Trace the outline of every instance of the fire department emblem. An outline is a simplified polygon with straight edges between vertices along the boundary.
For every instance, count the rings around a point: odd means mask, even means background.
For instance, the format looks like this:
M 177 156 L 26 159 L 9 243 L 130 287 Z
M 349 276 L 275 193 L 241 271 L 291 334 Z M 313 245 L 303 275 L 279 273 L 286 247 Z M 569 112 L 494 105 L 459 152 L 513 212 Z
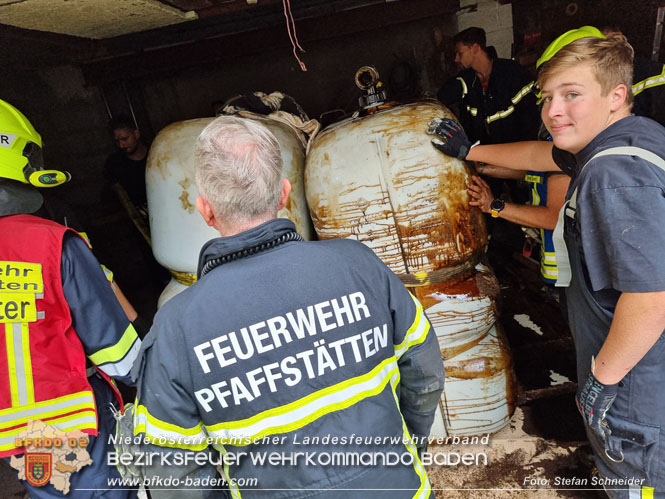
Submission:
M 33 453 L 25 452 L 25 476 L 28 483 L 37 487 L 46 485 L 50 480 L 52 472 L 52 453 Z

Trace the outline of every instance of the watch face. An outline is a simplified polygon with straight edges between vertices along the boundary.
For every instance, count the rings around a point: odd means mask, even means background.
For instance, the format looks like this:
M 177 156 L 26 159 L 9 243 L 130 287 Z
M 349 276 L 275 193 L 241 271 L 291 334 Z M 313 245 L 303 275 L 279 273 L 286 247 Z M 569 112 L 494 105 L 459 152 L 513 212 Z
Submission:
M 494 199 L 490 205 L 490 209 L 496 211 L 500 211 L 504 209 L 505 205 L 505 201 L 501 199 Z

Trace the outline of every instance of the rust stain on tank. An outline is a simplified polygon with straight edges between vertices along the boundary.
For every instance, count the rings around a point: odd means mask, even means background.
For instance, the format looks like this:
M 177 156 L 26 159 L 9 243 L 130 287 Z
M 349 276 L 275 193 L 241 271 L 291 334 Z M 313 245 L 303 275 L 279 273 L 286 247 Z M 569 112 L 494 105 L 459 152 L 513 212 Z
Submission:
M 440 348 L 441 355 L 443 360 L 446 361 L 469 350 L 479 344 L 478 343 L 484 339 L 484 337 L 479 337 L 474 340 L 468 343 L 463 344 L 452 347 Z
M 460 361 L 450 360 L 446 363 L 445 368 L 446 376 L 464 379 L 468 379 L 487 378 L 495 376 L 501 372 L 506 366 L 498 359 L 491 357 L 476 357 L 476 358 Z
M 182 190 L 186 190 L 192 185 L 192 181 L 188 178 L 190 177 L 185 177 L 184 179 L 178 182 L 178 184 L 184 189 Z
M 353 237 L 368 244 L 395 271 L 429 271 L 442 269 L 464 261 L 485 246 L 484 226 L 478 211 L 469 208 L 466 192 L 468 177 L 468 166 L 456 159 L 447 158 L 429 145 L 430 137 L 425 134 L 428 122 L 435 117 L 454 115 L 438 103 L 427 102 L 407 105 L 381 111 L 370 117 L 360 117 L 331 125 L 319 135 L 310 153 L 311 167 L 316 170 L 316 181 L 331 188 L 327 191 L 319 192 L 316 202 L 309 196 L 310 211 L 320 238 Z M 321 176 L 330 160 L 327 149 L 333 150 L 361 135 L 365 137 L 364 145 L 376 143 L 383 170 L 378 170 L 379 188 L 374 196 L 378 204 L 367 207 L 339 201 L 346 198 L 336 191 L 340 183 Z M 381 228 L 364 231 L 362 227 L 377 223 Z M 386 210 L 386 206 L 395 208 L 396 212 Z M 392 219 L 394 224 L 390 229 L 386 227 Z M 381 211 L 382 216 L 378 219 L 376 211 Z M 387 189 L 381 185 L 387 181 Z M 364 153 L 373 153 L 367 148 Z
M 509 416 L 512 416 L 515 410 L 517 403 L 516 393 L 517 383 L 517 379 L 513 367 L 512 353 L 509 347 L 508 339 L 500 323 L 496 323 L 496 327 L 497 335 L 503 356 L 507 359 L 506 361 L 509 366 L 506 375 L 506 397 L 508 408 L 508 412 Z
M 158 171 L 162 179 L 166 179 L 171 173 L 169 170 L 168 165 L 172 159 L 170 155 L 161 151 L 162 147 L 153 145 L 150 150 L 148 158 L 145 166 L 149 169 Z
M 184 189 L 182 193 L 179 197 L 180 202 L 181 200 L 182 208 L 190 214 L 194 212 L 194 205 L 190 202 L 189 197 L 189 193 L 185 190 Z

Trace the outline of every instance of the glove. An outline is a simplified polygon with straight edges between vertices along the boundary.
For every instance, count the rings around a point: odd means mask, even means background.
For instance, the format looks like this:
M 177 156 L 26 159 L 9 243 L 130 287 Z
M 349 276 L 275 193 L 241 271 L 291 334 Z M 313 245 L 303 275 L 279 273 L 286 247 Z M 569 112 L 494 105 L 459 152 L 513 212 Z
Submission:
M 427 132 L 428 134 L 439 136 L 431 141 L 434 146 L 444 154 L 464 160 L 467 156 L 472 145 L 460 124 L 452 119 L 446 118 L 437 118 L 429 122 Z
M 591 371 L 583 387 L 579 389 L 576 398 L 577 407 L 584 419 L 586 424 L 593 430 L 601 434 L 607 431 L 600 426 L 604 421 L 607 412 L 613 403 L 616 397 L 618 389 L 618 384 L 610 385 L 605 385 L 599 382 L 595 377 Z

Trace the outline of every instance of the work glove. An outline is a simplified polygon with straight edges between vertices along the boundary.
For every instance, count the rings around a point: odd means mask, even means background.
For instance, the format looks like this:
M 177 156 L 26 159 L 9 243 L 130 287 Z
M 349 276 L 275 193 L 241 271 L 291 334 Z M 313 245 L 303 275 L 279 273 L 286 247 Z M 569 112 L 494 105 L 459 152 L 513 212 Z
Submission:
M 584 385 L 578 391 L 576 398 L 577 407 L 583 417 L 586 424 L 593 430 L 601 434 L 606 433 L 606 425 L 604 422 L 606 414 L 615 400 L 618 389 L 618 384 L 610 385 L 605 385 L 598 381 L 592 372 L 590 372 Z
M 447 155 L 464 160 L 467 156 L 472 146 L 472 145 L 462 127 L 459 123 L 454 120 L 447 118 L 437 118 L 429 122 L 427 132 L 428 134 L 438 136 L 431 141 L 435 148 Z

